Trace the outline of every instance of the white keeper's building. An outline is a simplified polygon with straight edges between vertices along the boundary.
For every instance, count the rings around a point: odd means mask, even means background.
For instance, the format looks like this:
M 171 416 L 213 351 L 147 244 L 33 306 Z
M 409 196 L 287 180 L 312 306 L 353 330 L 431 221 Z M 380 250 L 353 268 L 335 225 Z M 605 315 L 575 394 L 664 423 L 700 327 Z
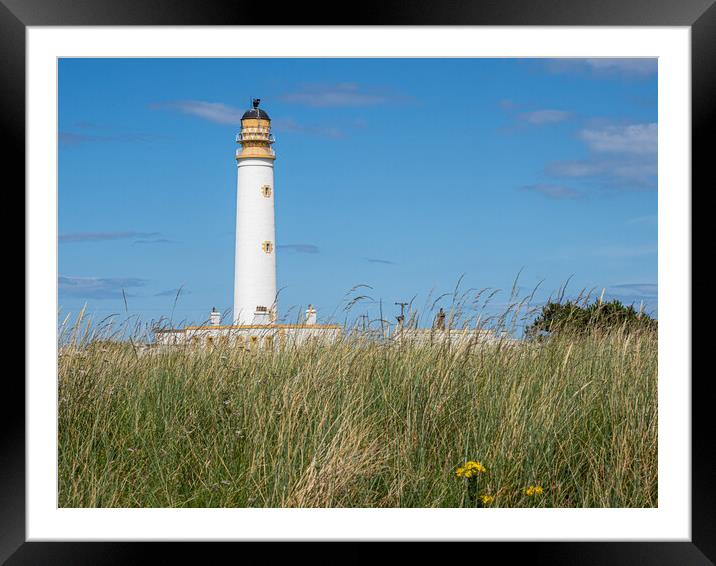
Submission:
M 317 324 L 315 309 L 309 305 L 303 324 L 277 324 L 276 251 L 274 201 L 275 197 L 274 174 L 275 151 L 272 147 L 275 141 L 271 130 L 271 121 L 267 113 L 259 107 L 260 99 L 254 99 L 251 107 L 241 118 L 241 130 L 235 139 L 240 146 L 236 151 L 237 173 L 237 202 L 233 315 L 231 324 L 222 325 L 220 313 L 213 309 L 207 325 L 190 326 L 180 329 L 155 329 L 155 340 L 158 345 L 192 345 L 201 346 L 224 345 L 254 347 L 274 347 L 314 340 L 336 340 L 342 337 L 342 326 Z

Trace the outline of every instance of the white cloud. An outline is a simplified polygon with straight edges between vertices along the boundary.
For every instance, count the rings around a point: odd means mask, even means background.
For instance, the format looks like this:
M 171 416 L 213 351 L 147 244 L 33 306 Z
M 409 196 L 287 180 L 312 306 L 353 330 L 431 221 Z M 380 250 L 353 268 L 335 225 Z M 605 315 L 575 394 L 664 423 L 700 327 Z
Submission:
M 521 190 L 536 193 L 548 198 L 558 200 L 571 200 L 584 197 L 582 193 L 574 189 L 560 185 L 548 184 L 535 184 L 521 187 Z
M 580 131 L 579 136 L 588 146 L 593 151 L 603 153 L 614 153 L 648 155 L 656 155 L 658 146 L 658 128 L 656 123 L 648 123 L 644 124 L 635 124 L 623 126 L 617 125 L 610 125 L 597 128 L 587 128 Z
M 149 107 L 154 108 L 168 108 L 177 110 L 182 113 L 195 116 L 203 119 L 209 121 L 222 124 L 240 124 L 244 111 L 239 109 L 222 103 L 191 100 L 185 101 L 178 101 L 154 104 Z
M 556 178 L 584 178 L 601 179 L 605 187 L 627 189 L 656 189 L 658 169 L 657 160 L 658 138 L 658 127 L 656 123 L 640 123 L 642 124 L 618 125 L 609 124 L 584 128 L 578 134 L 578 138 L 585 143 L 590 153 L 586 159 L 578 160 L 555 161 L 545 165 L 545 172 L 548 176 Z
M 64 148 L 73 147 L 89 143 L 122 142 L 134 143 L 137 142 L 153 142 L 161 139 L 161 137 L 153 134 L 139 134 L 135 133 L 125 134 L 101 135 L 71 132 L 67 131 L 60 131 L 58 134 L 59 145 Z
M 656 161 L 652 160 L 646 161 L 630 161 L 614 164 L 606 171 L 616 178 L 622 179 L 626 181 L 630 181 L 636 184 L 641 184 L 646 185 L 654 182 L 658 173 L 658 167 Z
M 366 90 L 354 83 L 344 82 L 335 84 L 319 84 L 305 85 L 299 90 L 285 94 L 280 97 L 285 102 L 314 107 L 350 107 L 371 106 L 411 100 L 410 98 L 386 93 Z
M 211 122 L 230 125 L 240 125 L 242 116 L 246 111 L 222 103 L 191 100 L 152 104 L 150 107 L 156 109 L 167 108 Z M 281 118 L 272 120 L 272 128 L 277 131 L 297 133 L 305 133 L 333 138 L 340 138 L 345 137 L 345 132 L 339 127 L 316 124 L 312 125 L 302 124 L 290 118 Z
M 583 178 L 603 177 L 611 185 L 626 183 L 638 187 L 653 187 L 657 176 L 657 162 L 653 159 L 645 159 L 639 156 L 633 156 L 627 158 L 622 157 L 609 159 L 601 159 L 593 158 L 586 160 L 564 161 L 558 161 L 547 164 L 544 171 L 550 177 Z
M 272 128 L 276 131 L 280 132 L 301 133 L 323 136 L 336 139 L 346 137 L 345 131 L 339 127 L 320 125 L 308 125 L 302 124 L 290 118 L 285 119 L 280 119 L 272 121 Z
M 137 238 L 157 238 L 161 234 L 158 232 L 147 232 L 125 231 L 123 232 L 83 232 L 63 233 L 59 234 L 58 239 L 60 243 L 92 242 L 114 240 Z
M 377 258 L 365 258 L 367 262 L 374 263 L 390 265 L 395 265 L 395 262 L 390 260 L 383 259 Z
M 530 112 L 526 112 L 519 115 L 520 119 L 530 124 L 537 125 L 560 122 L 569 119 L 572 114 L 566 111 L 547 109 L 542 110 L 538 110 Z
M 625 284 L 619 284 L 610 286 L 609 288 L 624 295 L 649 296 L 656 297 L 658 294 L 658 285 L 653 283 L 629 283 Z
M 306 244 L 303 243 L 299 244 L 287 244 L 279 245 L 277 249 L 292 251 L 298 253 L 312 254 L 316 254 L 320 251 L 318 247 L 312 244 Z
M 176 288 L 172 289 L 164 290 L 157 293 L 153 296 L 159 297 L 163 297 L 168 296 L 173 297 L 177 297 L 180 295 L 186 295 L 192 292 L 183 287 L 179 287 L 181 288 Z
M 552 73 L 572 73 L 589 75 L 596 78 L 624 77 L 625 78 L 644 79 L 656 74 L 658 69 L 658 60 L 654 58 L 555 58 L 542 61 L 542 66 Z
M 605 167 L 597 162 L 576 160 L 574 161 L 557 161 L 549 163 L 546 167 L 547 174 L 551 176 L 564 177 L 586 177 L 604 173 Z
M 626 75 L 643 76 L 648 76 L 657 72 L 657 59 L 653 58 L 589 58 L 584 60 L 586 65 L 595 72 L 600 73 L 617 73 Z
M 128 288 L 145 286 L 146 281 L 138 278 L 108 278 L 59 276 L 58 281 L 58 290 L 61 295 L 82 298 L 105 299 L 120 298 L 123 294 L 123 290 Z

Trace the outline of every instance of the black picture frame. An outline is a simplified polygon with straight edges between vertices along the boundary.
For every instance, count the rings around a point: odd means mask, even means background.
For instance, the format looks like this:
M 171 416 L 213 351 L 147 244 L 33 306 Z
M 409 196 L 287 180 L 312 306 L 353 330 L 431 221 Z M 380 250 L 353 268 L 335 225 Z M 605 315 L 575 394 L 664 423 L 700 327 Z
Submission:
M 114 25 L 374 25 L 454 25 L 675 26 L 691 27 L 692 49 L 692 184 L 706 185 L 707 165 L 712 159 L 709 149 L 716 101 L 716 0 L 525 0 L 425 2 L 386 1 L 351 5 L 319 2 L 266 5 L 259 3 L 195 0 L 0 0 L 0 126 L 7 144 L 3 152 L 6 172 L 13 171 L 18 187 L 25 182 L 25 39 L 27 26 Z M 713 564 L 716 559 L 716 476 L 712 466 L 714 447 L 710 409 L 714 406 L 712 378 L 708 371 L 691 379 L 692 403 L 692 537 L 690 542 L 573 542 L 483 543 L 480 549 L 467 551 L 482 560 L 492 553 L 510 561 L 518 554 L 531 562 L 541 564 L 681 565 Z M 10 370 L 3 381 L 5 402 L 0 417 L 0 564 L 125 564 L 157 559 L 151 551 L 159 551 L 164 562 L 201 556 L 201 563 L 213 563 L 228 551 L 237 560 L 233 545 L 133 543 L 25 542 L 25 438 L 24 383 Z M 26 339 L 32 339 L 32 328 L 27 329 Z

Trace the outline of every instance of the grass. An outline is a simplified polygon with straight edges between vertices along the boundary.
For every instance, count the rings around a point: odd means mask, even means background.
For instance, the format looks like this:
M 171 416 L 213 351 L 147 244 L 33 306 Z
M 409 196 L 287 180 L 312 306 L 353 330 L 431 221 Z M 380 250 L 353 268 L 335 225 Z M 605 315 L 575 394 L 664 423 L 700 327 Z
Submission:
M 353 338 L 331 345 L 315 345 L 294 350 L 249 352 L 217 348 L 202 352 L 181 349 L 157 355 L 139 355 L 132 344 L 88 338 L 78 347 L 64 350 L 59 361 L 59 507 L 474 507 L 480 495 L 493 495 L 492 507 L 651 507 L 657 506 L 657 337 L 653 332 L 627 334 L 616 330 L 579 337 L 554 337 L 541 344 L 495 345 L 466 349 L 448 349 L 443 346 L 403 347 Z M 455 470 L 470 460 L 480 461 L 487 469 L 475 480 L 456 477 Z M 543 494 L 528 496 L 523 491 L 530 485 L 543 487 Z

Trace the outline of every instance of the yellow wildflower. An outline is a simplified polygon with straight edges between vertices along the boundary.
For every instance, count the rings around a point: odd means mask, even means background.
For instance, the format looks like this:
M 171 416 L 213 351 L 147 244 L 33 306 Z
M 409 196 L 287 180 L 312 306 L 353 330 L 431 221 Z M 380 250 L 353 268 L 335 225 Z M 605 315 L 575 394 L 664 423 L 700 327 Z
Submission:
M 487 505 L 491 504 L 494 500 L 494 496 L 488 495 L 489 494 L 484 494 L 479 497 L 482 504 L 483 505 Z
M 479 462 L 473 461 L 469 461 L 462 467 L 458 467 L 456 471 L 456 476 L 460 477 L 471 478 L 476 476 L 480 473 L 484 473 L 488 470 Z
M 543 488 L 540 486 L 529 486 L 524 490 L 524 494 L 528 496 L 540 495 L 543 494 Z

